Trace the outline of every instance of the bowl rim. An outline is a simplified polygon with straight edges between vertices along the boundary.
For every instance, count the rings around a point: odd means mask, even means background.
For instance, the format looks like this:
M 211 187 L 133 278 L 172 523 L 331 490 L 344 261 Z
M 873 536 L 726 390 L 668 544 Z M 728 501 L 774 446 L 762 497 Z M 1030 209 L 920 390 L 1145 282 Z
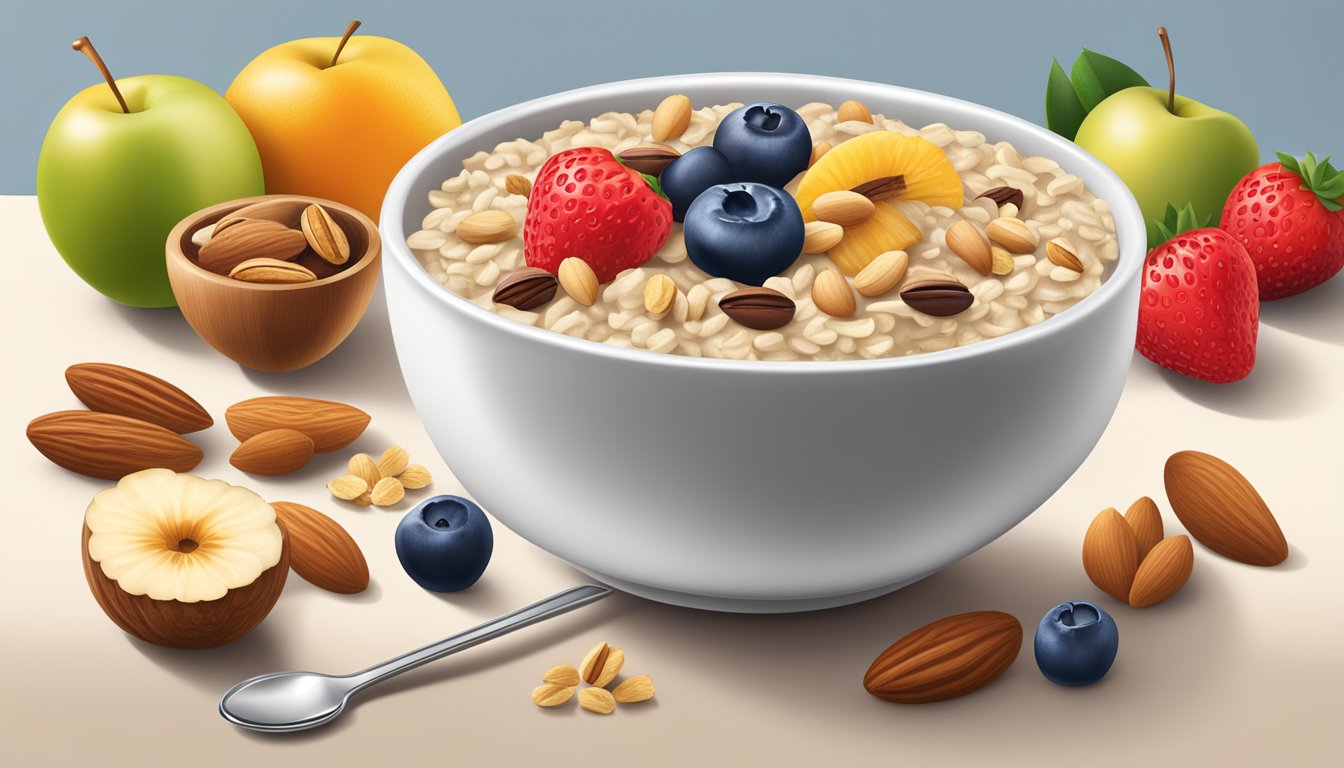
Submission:
M 1121 179 L 1104 163 L 1074 143 L 1020 117 L 965 100 L 901 86 L 832 76 L 771 72 L 713 72 L 630 79 L 572 89 L 502 108 L 471 120 L 441 136 L 414 155 L 396 174 L 383 200 L 379 221 L 385 249 L 391 253 L 383 268 L 403 270 L 417 286 L 447 308 L 511 336 L 575 354 L 596 356 L 626 363 L 749 373 L 829 374 L 911 369 L 972 359 L 1047 340 L 1092 316 L 1107 304 L 1120 300 L 1138 279 L 1146 252 L 1146 228 L 1137 202 Z M 524 324 L 478 306 L 434 280 L 410 250 L 403 226 L 405 203 L 413 195 L 429 192 L 411 188 L 415 177 L 439 155 L 458 145 L 473 146 L 498 129 L 558 107 L 580 107 L 590 100 L 658 89 L 666 93 L 682 93 L 690 86 L 737 84 L 744 88 L 796 85 L 800 82 L 823 87 L 861 99 L 867 94 L 886 93 L 914 100 L 932 100 L 961 119 L 970 116 L 971 126 L 962 130 L 1033 133 L 1051 147 L 1053 161 L 1063 158 L 1088 167 L 1113 189 L 1105 199 L 1115 221 L 1119 252 L 1112 274 L 1096 290 L 1060 314 L 1001 336 L 943 350 L 877 359 L 765 361 L 696 357 L 619 347 Z M 489 149 L 507 139 L 493 139 Z
M 265 292 L 298 291 L 337 283 L 362 271 L 379 260 L 383 247 L 378 226 L 364 213 L 350 206 L 324 198 L 299 194 L 273 193 L 233 199 L 202 208 L 184 217 L 169 233 L 165 246 L 167 258 L 186 265 L 187 272 L 200 279 L 241 290 L 255 290 Z M 353 218 L 365 231 L 369 244 L 361 257 L 348 267 L 332 275 L 304 283 L 258 283 L 239 280 L 207 270 L 188 257 L 180 245 L 184 236 L 195 230 L 199 222 L 217 213 L 236 209 L 252 204 L 279 199 L 301 200 L 339 210 Z

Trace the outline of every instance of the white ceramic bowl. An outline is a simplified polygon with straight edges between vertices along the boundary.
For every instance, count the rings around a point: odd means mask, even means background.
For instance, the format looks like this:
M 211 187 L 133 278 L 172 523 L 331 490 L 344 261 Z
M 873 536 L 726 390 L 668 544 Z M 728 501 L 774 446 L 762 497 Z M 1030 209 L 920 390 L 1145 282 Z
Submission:
M 471 121 L 426 147 L 401 170 L 386 195 L 381 216 L 388 308 L 400 363 L 416 410 L 450 469 L 483 506 L 520 535 L 593 576 L 628 592 L 671 603 L 724 610 L 763 612 L 806 610 L 860 601 L 902 587 L 975 551 L 1022 521 L 1071 476 L 1103 433 L 1120 395 L 1133 350 L 1145 234 L 1138 206 L 1121 181 L 1094 157 L 1032 123 L 965 101 L 882 84 L 806 75 L 721 73 L 644 79 L 591 87 L 534 100 Z M 536 137 L 565 120 L 648 109 L 671 93 L 686 93 L 696 105 L 769 100 L 787 105 L 860 99 L 874 111 L 920 126 L 938 121 L 1012 142 L 1023 154 L 1050 156 L 1111 205 L 1119 236 L 1119 265 L 1095 293 L 1055 318 L 996 339 L 935 353 L 877 361 L 780 363 L 699 359 L 618 348 L 519 324 L 471 304 L 442 287 L 422 269 L 404 241 L 430 210 L 426 193 L 460 171 L 464 158 L 507 140 Z

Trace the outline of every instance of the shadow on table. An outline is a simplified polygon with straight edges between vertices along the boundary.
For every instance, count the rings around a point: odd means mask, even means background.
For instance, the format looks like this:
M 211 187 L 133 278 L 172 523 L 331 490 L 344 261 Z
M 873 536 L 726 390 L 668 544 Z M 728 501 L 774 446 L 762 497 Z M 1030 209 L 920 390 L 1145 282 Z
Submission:
M 1260 318 L 1262 323 L 1287 332 L 1344 347 L 1344 276 L 1338 275 L 1325 283 L 1305 293 L 1292 297 L 1261 303 Z
M 127 326 L 138 332 L 147 340 L 180 355 L 192 357 L 217 354 L 189 325 L 177 307 L 153 308 L 141 308 L 127 306 L 108 300 L 105 305 Z

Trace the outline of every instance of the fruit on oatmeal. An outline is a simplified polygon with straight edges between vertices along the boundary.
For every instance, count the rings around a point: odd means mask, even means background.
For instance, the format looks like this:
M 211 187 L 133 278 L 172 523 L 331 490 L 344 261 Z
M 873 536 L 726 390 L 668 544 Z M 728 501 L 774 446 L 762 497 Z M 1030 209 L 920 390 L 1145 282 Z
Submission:
M 151 423 L 116 414 L 73 410 L 46 414 L 29 423 L 26 434 L 30 442 L 50 461 L 70 471 L 92 477 L 115 480 L 136 471 L 159 467 L 185 472 L 196 466 L 203 457 L 202 449 L 175 432 Z
M 1145 496 L 1136 500 L 1125 512 L 1124 517 L 1134 534 L 1136 542 L 1138 558 L 1141 562 L 1147 555 L 1164 537 L 1164 527 L 1160 513 L 1155 503 L 1150 497 Z
M 792 299 L 777 291 L 762 287 L 740 289 L 728 294 L 719 300 L 719 307 L 727 316 L 743 326 L 757 330 L 770 330 L 782 327 L 791 322 L 796 311 L 796 306 Z
M 913 631 L 891 645 L 874 660 L 863 678 L 864 689 L 878 698 L 897 703 L 925 703 L 955 698 L 976 691 L 1000 677 L 1017 658 L 1023 639 L 1021 623 L 1012 615 L 996 611 L 979 611 L 946 617 Z
M 1134 532 L 1122 516 L 1113 508 L 1107 508 L 1097 515 L 1087 529 L 1082 548 L 1082 560 L 1085 572 L 1095 585 L 1118 600 L 1127 601 L 1138 565 L 1138 548 Z
M 403 570 L 421 587 L 434 592 L 455 592 L 469 588 L 480 578 L 489 562 L 493 548 L 493 534 L 489 521 L 479 506 L 467 499 L 449 495 L 440 495 L 424 501 L 408 512 L 398 525 L 395 535 L 395 549 Z
M 674 148 L 661 144 L 652 143 L 639 145 L 623 151 L 617 157 L 624 165 L 642 174 L 659 177 L 671 163 L 681 157 L 681 153 Z
M 757 286 L 788 268 L 800 256 L 806 232 L 800 212 L 792 197 L 782 190 L 759 183 L 735 183 L 711 187 L 698 197 L 687 212 L 684 230 L 686 252 L 693 263 L 707 274 Z
M 1193 566 L 1193 551 L 1188 536 L 1178 535 L 1163 539 L 1141 561 L 1127 600 L 1131 607 L 1142 608 L 1158 604 L 1173 596 L 1186 582 L 1191 574 Z
M 85 513 L 82 546 L 85 575 L 93 595 L 108 617 L 123 630 L 146 642 L 173 647 L 197 649 L 222 645 L 244 636 L 265 618 L 279 597 L 289 569 L 290 542 L 271 505 L 248 489 L 161 469 L 150 469 L 123 476 L 116 486 L 96 494 Z
M 834 269 L 827 269 L 818 273 L 813 284 L 811 294 L 814 303 L 819 310 L 833 317 L 846 318 L 853 316 L 856 307 L 854 295 L 844 276 Z
M 182 390 L 162 379 L 134 369 L 107 363 L 85 363 L 69 366 L 65 372 L 65 378 L 70 389 L 83 404 L 91 410 L 115 414 L 153 423 L 181 434 L 194 432 L 208 428 L 213 424 L 213 419 L 198 402 Z
M 948 229 L 945 240 L 950 250 L 977 272 L 984 276 L 991 274 L 992 262 L 991 246 L 987 238 L 973 222 L 964 219 L 956 222 Z
M 589 264 L 602 284 L 611 281 L 620 271 L 643 264 L 663 246 L 672 228 L 672 209 L 667 199 L 659 195 L 640 174 L 622 165 L 609 150 L 598 147 L 578 147 L 560 152 L 547 159 L 533 181 L 524 227 L 524 255 L 528 265 L 556 273 L 563 259 L 574 256 Z
M 690 206 L 701 193 L 713 186 L 733 183 L 735 174 L 726 157 L 713 147 L 695 147 L 671 163 L 664 170 L 659 179 L 663 192 L 668 198 L 672 206 L 672 214 L 675 221 L 682 223 Z
M 599 284 L 597 276 L 587 262 L 577 257 L 568 257 L 561 261 L 558 271 L 558 280 L 560 284 L 574 301 L 583 306 L 592 306 L 596 301 L 598 296 Z
M 528 311 L 545 305 L 553 299 L 558 287 L 558 280 L 556 276 L 542 269 L 534 267 L 524 267 L 506 276 L 496 287 L 492 297 L 493 302 L 508 305 L 520 310 Z
M 230 456 L 230 464 L 242 471 L 250 474 L 273 475 L 282 475 L 298 470 L 308 463 L 314 452 L 314 441 L 304 433 L 291 429 L 275 429 L 256 434 L 241 443 Z
M 1259 299 L 1263 301 L 1287 297 L 1306 291 L 1328 280 L 1344 268 L 1344 213 L 1340 213 L 1344 198 L 1344 172 L 1337 171 L 1326 158 L 1319 160 L 1309 151 L 1301 161 L 1283 153 L 1277 153 L 1281 161 L 1264 165 L 1252 171 L 1235 186 L 1222 209 L 1220 227 L 1243 246 L 1255 267 Z
M 1195 539 L 1218 554 L 1240 562 L 1260 566 L 1273 566 L 1284 561 L 1289 553 L 1287 542 L 1278 523 L 1258 492 L 1238 470 L 1215 456 L 1195 451 L 1181 451 L 1170 456 L 1165 464 L 1164 479 L 1167 496 L 1177 517 Z
M 1072 601 L 1059 604 L 1047 611 L 1037 628 L 1034 640 L 1034 654 L 1038 667 L 1044 676 L 1052 682 L 1065 686 L 1083 686 L 1092 684 L 1103 678 L 1112 666 L 1118 650 L 1118 630 L 1112 617 L 1097 605 L 1087 601 Z
M 974 296 L 965 285 L 950 275 L 930 273 L 925 273 L 911 279 L 900 291 L 900 297 L 910 308 L 923 314 L 939 317 L 949 317 L 963 312 L 974 303 Z
M 796 111 L 777 103 L 759 102 L 746 105 L 731 112 L 718 124 L 712 144 L 729 162 L 734 172 L 733 182 L 754 182 L 781 188 L 807 167 L 813 147 L 807 124 Z
M 341 594 L 354 594 L 364 591 L 370 582 L 367 563 L 358 545 L 345 529 L 329 517 L 307 506 L 289 502 L 274 502 L 272 505 L 280 522 L 284 525 L 290 540 L 290 567 L 301 577 L 319 588 Z
M 890 131 L 874 131 L 853 138 L 833 148 L 807 170 L 798 186 L 796 198 L 805 221 L 817 220 L 813 207 L 817 199 L 826 192 L 847 191 L 875 182 L 884 182 L 880 196 L 882 201 L 917 200 L 929 205 L 959 209 L 964 202 L 961 178 L 941 148 L 922 137 L 904 135 Z M 921 234 L 916 225 L 888 204 L 878 204 L 870 220 L 846 230 L 844 239 L 828 253 L 846 275 L 854 275 L 876 256 L 887 251 L 905 249 L 919 241 Z
M 905 277 L 909 262 L 908 253 L 897 250 L 887 252 L 880 255 L 861 270 L 854 278 L 854 288 L 861 294 L 867 297 L 876 297 L 885 294 L 899 284 Z
M 1136 346 L 1140 353 L 1155 363 L 1176 372 L 1213 383 L 1231 382 L 1246 377 L 1254 367 L 1259 313 L 1258 294 L 1254 266 L 1241 243 L 1220 229 L 1202 228 L 1181 232 L 1193 223 L 1194 214 L 1189 206 L 1179 215 L 1169 210 L 1168 221 L 1177 220 L 1166 242 L 1149 252 L 1144 264 Z
M 330 452 L 344 447 L 359 437 L 370 422 L 370 416 L 358 408 L 342 403 L 303 397 L 265 396 L 242 401 L 229 407 L 226 412 L 226 421 L 233 436 L 242 442 L 261 432 L 274 429 L 292 429 L 303 433 L 313 440 L 315 452 Z

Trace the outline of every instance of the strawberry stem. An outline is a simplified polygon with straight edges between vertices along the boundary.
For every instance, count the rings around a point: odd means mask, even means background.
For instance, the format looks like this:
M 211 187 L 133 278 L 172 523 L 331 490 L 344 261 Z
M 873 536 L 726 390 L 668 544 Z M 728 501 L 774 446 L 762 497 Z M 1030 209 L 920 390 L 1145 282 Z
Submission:
M 1330 162 L 1329 156 L 1319 159 L 1309 150 L 1301 160 L 1282 152 L 1275 152 L 1283 168 L 1299 176 L 1303 182 L 1301 188 L 1313 192 L 1327 209 L 1333 211 L 1344 209 L 1344 173 L 1336 169 Z

